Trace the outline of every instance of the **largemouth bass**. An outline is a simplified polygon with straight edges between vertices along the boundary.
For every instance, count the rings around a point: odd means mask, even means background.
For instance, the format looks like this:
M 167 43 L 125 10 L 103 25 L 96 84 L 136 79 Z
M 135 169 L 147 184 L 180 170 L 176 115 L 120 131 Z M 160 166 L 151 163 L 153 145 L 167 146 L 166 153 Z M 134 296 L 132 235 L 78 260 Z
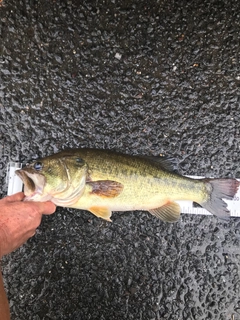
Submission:
M 174 222 L 179 219 L 181 210 L 179 204 L 175 201 L 184 200 L 190 200 L 196 202 L 213 214 L 221 218 L 225 218 L 230 216 L 227 205 L 222 199 L 232 199 L 237 191 L 240 183 L 234 179 L 193 179 L 177 174 L 167 159 L 162 157 L 151 157 L 133 156 L 105 150 L 89 149 L 69 149 L 36 161 L 15 172 L 23 180 L 25 200 L 40 201 L 51 201 L 59 206 L 87 210 L 97 216 L 110 221 L 112 211 L 146 210 L 163 221 Z

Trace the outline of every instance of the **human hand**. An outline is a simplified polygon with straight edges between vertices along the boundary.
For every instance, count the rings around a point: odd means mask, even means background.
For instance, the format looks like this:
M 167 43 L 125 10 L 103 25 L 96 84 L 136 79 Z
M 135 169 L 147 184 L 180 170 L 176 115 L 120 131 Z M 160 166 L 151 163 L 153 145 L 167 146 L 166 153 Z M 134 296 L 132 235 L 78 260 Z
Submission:
M 51 214 L 56 210 L 56 206 L 51 202 L 33 202 L 23 201 L 24 193 L 20 192 L 11 196 L 8 196 L 0 200 L 0 258 L 4 255 L 9 253 L 16 249 L 20 246 L 35 234 L 36 228 L 40 225 L 42 216 L 44 214 Z

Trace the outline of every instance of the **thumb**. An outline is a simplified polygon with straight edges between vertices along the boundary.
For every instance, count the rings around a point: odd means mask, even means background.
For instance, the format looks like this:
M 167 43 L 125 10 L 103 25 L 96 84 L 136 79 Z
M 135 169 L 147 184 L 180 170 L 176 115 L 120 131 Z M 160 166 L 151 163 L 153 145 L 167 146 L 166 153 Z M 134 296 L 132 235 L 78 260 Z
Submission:
M 33 202 L 30 204 L 37 206 L 38 210 L 40 214 L 48 215 L 54 213 L 56 209 L 56 205 L 53 203 L 49 201 L 45 202 Z
M 5 197 L 5 200 L 9 202 L 11 202 L 22 201 L 24 197 L 24 193 L 22 192 L 18 192 L 18 193 L 8 196 Z

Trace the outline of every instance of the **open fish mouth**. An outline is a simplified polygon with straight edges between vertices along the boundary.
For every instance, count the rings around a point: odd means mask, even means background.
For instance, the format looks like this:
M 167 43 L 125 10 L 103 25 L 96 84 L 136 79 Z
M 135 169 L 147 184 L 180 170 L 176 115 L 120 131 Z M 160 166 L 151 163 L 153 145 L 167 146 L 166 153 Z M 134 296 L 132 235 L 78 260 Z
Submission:
M 24 186 L 24 193 L 26 197 L 25 200 L 30 200 L 34 198 L 34 197 L 38 195 L 42 195 L 44 187 L 46 183 L 46 178 L 42 175 L 38 173 L 36 173 L 33 169 L 29 168 L 25 169 L 16 170 L 16 175 L 20 177 L 20 178 L 23 182 Z

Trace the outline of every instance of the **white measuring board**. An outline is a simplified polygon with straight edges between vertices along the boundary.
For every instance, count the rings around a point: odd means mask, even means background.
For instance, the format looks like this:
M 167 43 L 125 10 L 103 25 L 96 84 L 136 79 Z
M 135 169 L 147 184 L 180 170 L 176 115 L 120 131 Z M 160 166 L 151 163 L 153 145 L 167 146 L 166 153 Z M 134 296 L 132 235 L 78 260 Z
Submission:
M 9 162 L 8 165 L 7 170 L 7 174 L 6 181 L 8 185 L 8 188 L 7 195 L 11 195 L 17 193 L 17 192 L 21 192 L 23 188 L 23 184 L 21 179 L 15 174 L 15 171 L 22 168 L 22 164 L 17 162 Z
M 10 195 L 22 191 L 23 187 L 23 185 L 22 181 L 15 173 L 16 170 L 21 168 L 23 164 L 15 162 L 10 162 L 8 165 L 7 180 L 8 186 L 8 190 L 7 194 Z M 187 214 L 188 214 L 212 215 L 207 210 L 200 207 L 194 207 L 194 205 L 192 201 L 177 201 L 179 204 L 181 208 L 181 212 Z M 233 217 L 240 217 L 240 187 L 239 189 L 235 196 L 233 200 L 223 200 L 228 204 L 228 208 L 230 212 L 230 216 Z M 189 176 L 190 178 L 197 179 L 201 179 L 205 177 L 195 176 Z M 240 178 L 236 180 L 240 181 Z

